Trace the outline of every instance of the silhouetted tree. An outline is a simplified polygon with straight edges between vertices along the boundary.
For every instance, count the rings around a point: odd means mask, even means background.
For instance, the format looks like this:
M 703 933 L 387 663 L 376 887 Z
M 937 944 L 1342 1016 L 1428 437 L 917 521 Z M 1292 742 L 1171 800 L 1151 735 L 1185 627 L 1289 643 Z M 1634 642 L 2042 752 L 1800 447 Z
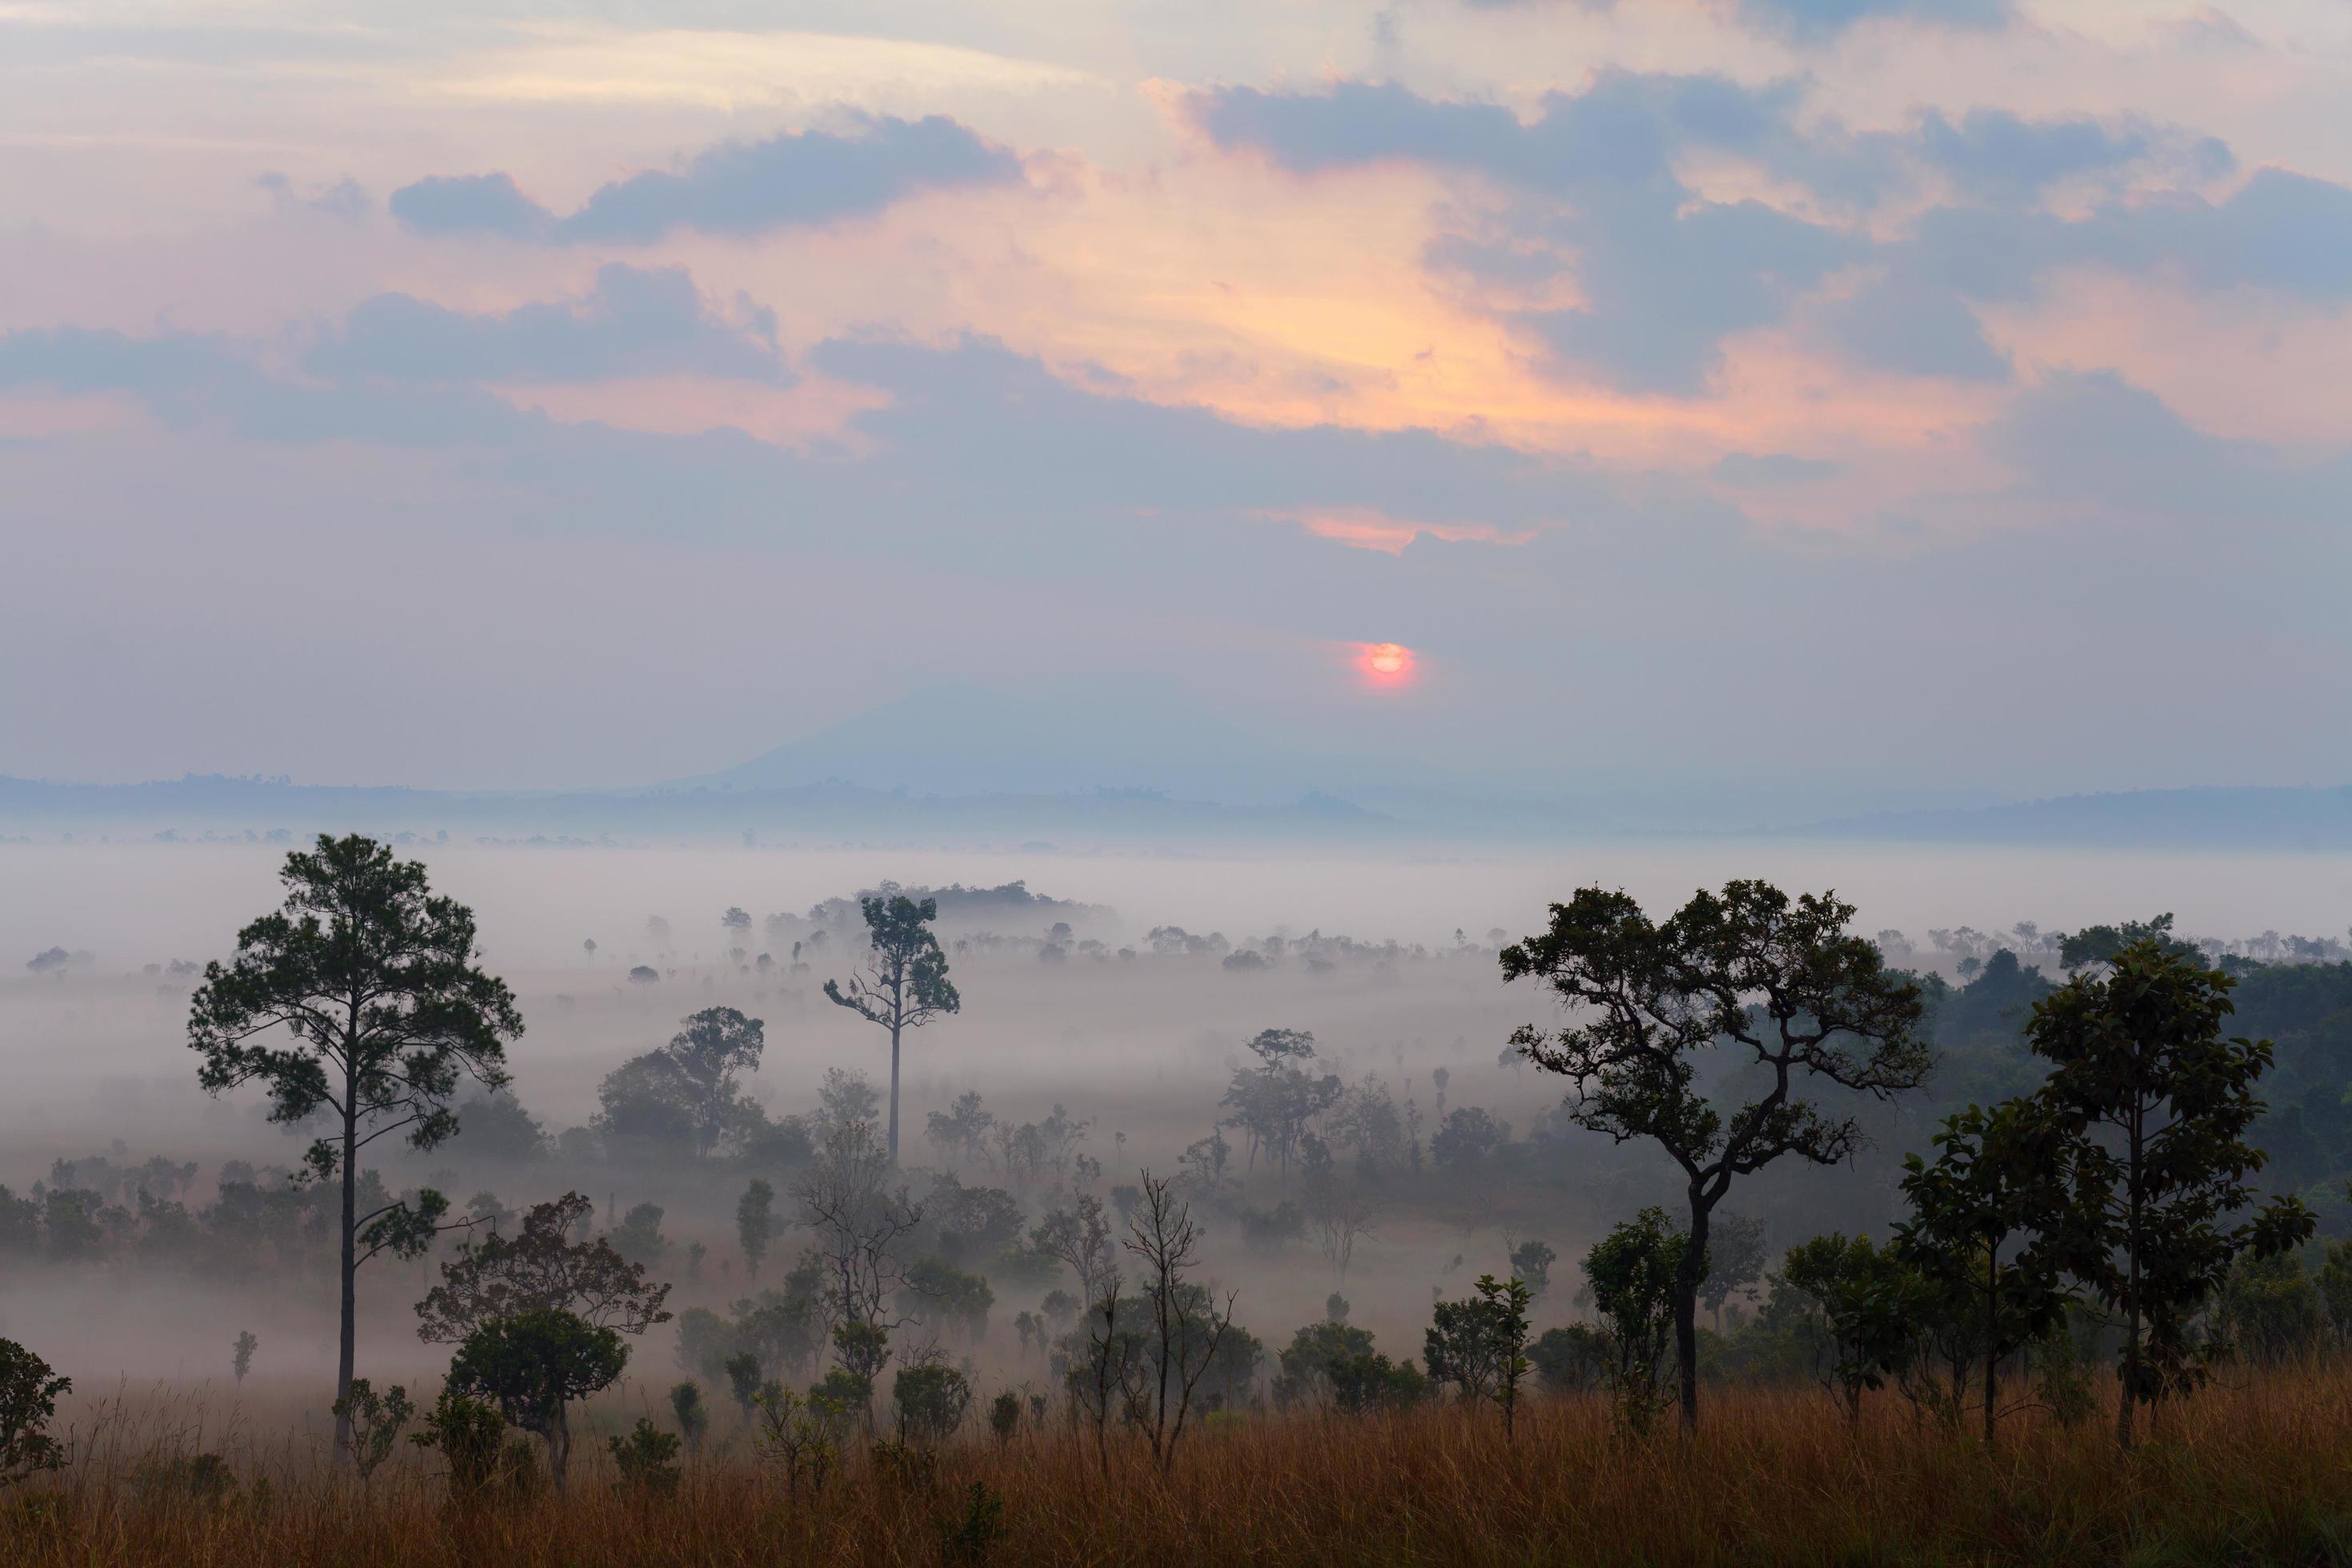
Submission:
M 960 995 L 948 975 L 948 962 L 929 925 L 937 916 L 937 900 L 927 899 L 919 903 L 900 894 L 860 900 L 870 939 L 865 972 L 844 984 L 829 978 L 824 985 L 826 997 L 889 1032 L 891 1058 L 887 1146 L 893 1165 L 899 1158 L 900 1044 L 905 1031 L 921 1026 L 937 1016 L 960 1011 Z
M 1934 1139 L 1936 1160 L 1906 1155 L 1902 1186 L 1913 1213 L 1895 1229 L 1895 1251 L 1948 1302 L 1982 1359 L 1983 1436 L 1988 1445 L 1995 1441 L 1999 1411 L 1999 1367 L 2004 1359 L 2049 1332 L 2063 1321 L 2065 1300 L 2059 1278 L 2059 1253 L 2048 1243 L 2063 1224 L 2067 1200 L 2054 1122 L 2032 1101 L 2012 1101 L 1985 1111 L 1973 1105 L 1947 1119 Z
M 773 1188 L 762 1178 L 751 1179 L 737 1206 L 736 1215 L 739 1241 L 746 1261 L 748 1277 L 755 1280 L 773 1233 Z
M 1503 951 L 1504 978 L 1535 977 L 1549 987 L 1563 1005 L 1591 1010 L 1586 1020 L 1553 1034 L 1525 1025 L 1512 1037 L 1535 1064 L 1569 1078 L 1567 1115 L 1578 1124 L 1620 1140 L 1654 1140 L 1684 1172 L 1689 1219 L 1674 1305 L 1683 1422 L 1696 1424 L 1698 1375 L 1696 1315 L 1712 1212 L 1738 1176 L 1755 1173 L 1783 1154 L 1826 1165 L 1843 1161 L 1866 1142 L 1858 1116 L 1804 1098 L 1807 1079 L 1884 1100 L 1920 1083 L 1931 1064 L 1928 1047 L 1916 1033 L 1923 1008 L 1916 984 L 1887 969 L 1877 947 L 1845 930 L 1855 911 L 1832 895 L 1793 900 L 1762 881 L 1731 881 L 1719 896 L 1702 891 L 1663 924 L 1654 924 L 1626 893 L 1588 887 L 1552 909 L 1550 929 Z M 1727 1041 L 1742 1047 L 1750 1066 L 1738 1079 L 1762 1091 L 1727 1113 L 1697 1089 L 1696 1057 Z
M 551 1476 L 559 1491 L 566 1488 L 570 1442 L 568 1405 L 609 1386 L 624 1370 L 628 1352 L 613 1328 L 593 1325 L 571 1311 L 542 1308 L 489 1320 L 466 1336 L 453 1357 L 446 1383 L 451 1389 L 496 1402 L 506 1420 L 541 1436 L 547 1446 Z
M 18 1484 L 37 1473 L 62 1468 L 68 1457 L 66 1449 L 46 1429 L 54 1417 L 57 1397 L 70 1391 L 70 1380 L 58 1375 L 43 1359 L 14 1341 L 0 1338 L 0 1488 Z
M 432 1190 L 362 1213 L 358 1205 L 360 1152 L 375 1139 L 401 1131 L 414 1148 L 431 1149 L 457 1130 L 449 1101 L 466 1074 L 493 1091 L 506 1084 L 505 1043 L 521 1034 L 523 1025 L 506 984 L 478 968 L 475 917 L 456 900 L 430 894 L 423 865 L 395 860 L 388 847 L 357 835 L 337 839 L 321 835 L 314 851 L 289 853 L 280 877 L 289 891 L 284 908 L 242 929 L 233 960 L 210 963 L 191 1004 L 188 1043 L 203 1058 L 198 1080 L 214 1095 L 251 1081 L 268 1088 L 273 1121 L 299 1125 L 322 1110 L 333 1117 L 335 1131 L 312 1142 L 305 1159 L 310 1180 L 341 1177 L 338 1401 L 349 1393 L 355 1358 L 357 1269 L 380 1251 L 415 1258 L 428 1246 L 448 1205 Z M 349 1457 L 350 1420 L 337 1416 L 338 1451 Z
M 2300 1244 L 2313 1231 L 2314 1217 L 2296 1197 L 2273 1198 L 2245 1223 L 2226 1223 L 2253 1200 L 2250 1182 L 2266 1159 L 2244 1136 L 2265 1109 L 2253 1089 L 2273 1058 L 2271 1041 L 2221 1037 L 2235 980 L 2182 952 L 2159 928 L 2105 956 L 2100 976 L 2080 975 L 2036 1005 L 2026 1035 L 2033 1051 L 2053 1065 L 2036 1099 L 2059 1123 L 2069 1189 L 2064 1242 L 2066 1265 L 2124 1323 L 2117 1442 L 2131 1447 L 2135 1407 L 2202 1381 L 2203 1367 L 2191 1321 L 2242 1252 L 2263 1258 Z
M 644 1265 L 625 1259 L 605 1238 L 572 1243 L 570 1232 L 584 1228 L 593 1213 L 593 1200 L 576 1192 L 530 1209 L 516 1234 L 462 1243 L 456 1257 L 441 1265 L 443 1281 L 417 1304 L 420 1339 L 429 1342 L 457 1342 L 489 1321 L 535 1310 L 561 1310 L 577 1315 L 591 1324 L 636 1335 L 671 1317 L 664 1306 L 670 1286 L 647 1280 Z

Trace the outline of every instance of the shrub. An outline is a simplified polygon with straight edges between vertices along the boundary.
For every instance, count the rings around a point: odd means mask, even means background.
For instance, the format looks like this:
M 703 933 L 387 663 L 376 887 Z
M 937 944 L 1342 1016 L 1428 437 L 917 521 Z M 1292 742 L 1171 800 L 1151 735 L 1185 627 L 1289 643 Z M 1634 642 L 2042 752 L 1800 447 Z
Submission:
M 657 1429 L 648 1418 L 640 1416 L 627 1435 L 607 1437 L 608 1448 L 620 1472 L 620 1488 L 625 1491 L 646 1496 L 674 1496 L 682 1475 L 676 1462 L 682 1444 L 678 1436 Z

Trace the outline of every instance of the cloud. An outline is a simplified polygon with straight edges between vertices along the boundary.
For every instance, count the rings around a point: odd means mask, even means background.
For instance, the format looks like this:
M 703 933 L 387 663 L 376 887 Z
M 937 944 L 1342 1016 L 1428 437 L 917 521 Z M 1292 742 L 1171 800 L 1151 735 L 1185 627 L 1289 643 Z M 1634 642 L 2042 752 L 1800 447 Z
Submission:
M 2048 186 L 2085 175 L 2116 174 L 2158 158 L 2197 179 L 2225 177 L 2235 167 L 2234 156 L 2221 140 L 2144 126 L 2112 127 L 2084 116 L 2030 121 L 2008 110 L 1969 110 L 1957 125 L 1935 110 L 1923 116 L 1916 138 L 1917 154 L 1924 163 L 1948 175 L 1963 194 L 1991 202 L 2021 205 L 2036 200 Z
M 297 189 L 289 176 L 281 172 L 270 171 L 257 176 L 255 185 L 269 193 L 279 210 L 312 211 L 344 219 L 355 219 L 367 215 L 373 201 L 364 188 L 348 176 L 329 186 L 315 188 L 306 194 Z
M 304 363 L 312 374 L 331 378 L 375 377 L 396 382 L 563 383 L 668 374 L 696 374 L 782 384 L 791 380 L 777 349 L 773 312 L 747 306 L 740 322 L 712 313 L 684 268 L 642 269 L 612 262 L 598 269 L 593 289 L 583 300 L 528 304 L 500 314 L 466 314 L 404 294 L 381 294 L 354 308 L 338 331 L 311 350 Z
M 922 190 L 1009 183 L 1020 175 L 1018 157 L 948 118 L 933 115 L 914 121 L 886 116 L 856 116 L 843 132 L 812 130 L 778 135 L 760 142 L 723 142 L 697 154 L 679 172 L 648 171 L 604 185 L 578 211 L 561 218 L 528 196 L 504 174 L 430 177 L 394 192 L 390 205 L 394 216 L 414 230 L 432 234 L 481 234 L 545 243 L 649 243 L 679 229 L 743 237 L 782 227 L 814 226 L 874 213 Z
M 2012 374 L 2010 362 L 1986 338 L 1974 310 L 1961 298 L 1912 277 L 1897 274 L 1868 280 L 1848 297 L 1824 304 L 1815 314 L 1827 337 L 1856 363 L 1905 374 L 1978 381 L 2005 381 Z
M 1860 165 L 1816 157 L 1790 128 L 1799 89 L 1790 84 L 1753 89 L 1717 76 L 1643 75 L 1603 72 L 1582 93 L 1548 95 L 1538 120 L 1525 124 L 1498 106 L 1429 101 L 1400 87 L 1344 84 L 1311 96 L 1234 89 L 1196 95 L 1188 106 L 1198 126 L 1222 147 L 1247 147 L 1299 174 L 1401 158 L 1465 168 L 1558 202 L 1513 214 L 1498 235 L 1449 234 L 1432 244 L 1431 263 L 1476 281 L 1521 288 L 1541 278 L 1572 274 L 1581 299 L 1573 309 L 1517 307 L 1504 311 L 1552 357 L 1595 369 L 1626 390 L 1688 395 L 1702 388 L 1727 334 L 1775 321 L 1792 298 L 1868 248 L 1864 240 L 1757 203 L 1699 200 L 1675 175 L 1677 157 L 1690 146 L 1740 152 L 1773 164 L 1790 158 L 1853 183 Z
M 2007 24 L 2013 13 L 2009 0 L 1737 0 L 1737 13 L 1742 21 L 1760 31 L 1809 45 L 1832 40 L 1853 26 L 1868 21 L 1893 19 L 1974 30 L 1997 28 Z
M 1778 486 L 1806 483 L 1835 477 L 1846 470 L 1845 463 L 1784 453 L 1757 454 L 1737 452 L 1725 455 L 1709 471 L 1718 481 L 1738 486 Z
M 485 175 L 431 176 L 394 191 L 387 205 L 394 217 L 415 231 L 429 234 L 487 234 L 520 241 L 548 237 L 555 227 L 553 216 L 522 194 L 509 174 L 498 173 Z

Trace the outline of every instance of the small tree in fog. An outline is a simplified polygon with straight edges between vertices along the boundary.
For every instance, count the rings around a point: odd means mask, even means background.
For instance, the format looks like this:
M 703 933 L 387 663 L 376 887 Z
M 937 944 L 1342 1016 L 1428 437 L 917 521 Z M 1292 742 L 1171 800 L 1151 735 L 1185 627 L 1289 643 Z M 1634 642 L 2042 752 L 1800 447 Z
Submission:
M 253 1356 L 257 1347 L 257 1338 L 249 1331 L 241 1331 L 233 1345 L 233 1370 L 236 1382 L 240 1385 L 249 1373 Z
M 1502 1411 L 1507 1437 L 1513 1431 L 1519 1388 L 1531 1366 L 1524 1352 L 1529 1336 L 1528 1310 L 1533 1298 L 1528 1287 L 1517 1278 L 1499 1282 L 1491 1275 L 1482 1275 L 1467 1300 L 1436 1302 L 1424 1344 L 1426 1372 L 1431 1380 L 1455 1384 L 1465 1402 L 1491 1401 Z
M 350 1393 L 355 1359 L 357 1270 L 381 1251 L 416 1258 L 429 1246 L 448 1204 L 437 1191 L 360 1212 L 358 1159 L 365 1145 L 396 1131 L 420 1151 L 438 1145 L 458 1128 L 449 1102 L 466 1075 L 494 1090 L 506 1084 L 505 1045 L 524 1027 L 507 984 L 478 968 L 473 913 L 451 899 L 430 895 L 423 865 L 395 860 L 389 848 L 363 837 L 320 837 L 314 851 L 289 854 L 280 876 L 289 892 L 284 908 L 243 928 L 233 960 L 210 963 L 191 1004 L 188 1043 L 203 1058 L 198 1081 L 214 1095 L 253 1081 L 268 1089 L 273 1121 L 298 1126 L 324 1111 L 334 1131 L 312 1142 L 305 1158 L 310 1180 L 341 1180 L 338 1402 Z M 337 1416 L 338 1452 L 350 1455 L 351 1421 Z
M 379 1395 L 366 1379 L 354 1379 L 345 1395 L 334 1403 L 333 1411 L 341 1423 L 350 1426 L 352 1461 L 362 1484 L 392 1456 L 403 1430 L 416 1412 L 403 1385 L 394 1384 Z
M 754 1405 L 762 1387 L 762 1370 L 759 1356 L 753 1352 L 744 1351 L 729 1357 L 722 1365 L 729 1382 L 730 1394 L 740 1408 L 747 1424 L 752 1420 Z
M 902 1184 L 894 1188 L 888 1181 L 896 1163 L 876 1141 L 870 1123 L 856 1122 L 832 1131 L 791 1190 L 803 1224 L 814 1233 L 835 1324 L 896 1328 L 896 1321 L 885 1320 L 885 1308 L 905 1283 L 903 1244 L 922 1222 L 923 1211 Z
M 1531 1300 L 1538 1300 L 1549 1291 L 1549 1271 L 1558 1256 L 1554 1249 L 1541 1240 L 1530 1240 L 1511 1248 L 1509 1261 L 1514 1276 L 1528 1284 Z
M 1711 1226 L 1706 1258 L 1707 1270 L 1702 1284 L 1702 1300 L 1720 1331 L 1723 1309 L 1732 1297 L 1762 1282 L 1767 1257 L 1767 1232 L 1762 1220 L 1735 1213 L 1718 1215 Z
M 1675 1326 L 1675 1293 L 1689 1240 L 1654 1205 L 1616 1226 L 1589 1251 L 1582 1265 L 1592 1292 L 1594 1307 L 1605 1324 L 1611 1354 L 1607 1375 L 1622 1426 L 1636 1435 L 1645 1432 L 1662 1403 L 1661 1370 Z
M 938 912 L 935 899 L 918 903 L 899 893 L 860 900 L 869 940 L 865 971 L 844 983 L 828 979 L 824 987 L 826 997 L 888 1032 L 891 1058 L 887 1145 L 891 1164 L 899 1158 L 900 1057 L 903 1034 L 940 1016 L 960 1011 L 960 995 L 948 975 L 948 961 L 929 926 Z
M 1163 1474 L 1171 1468 L 1199 1383 L 1216 1360 L 1218 1349 L 1231 1329 L 1232 1293 L 1221 1309 L 1205 1289 L 1189 1283 L 1184 1276 L 1199 1263 L 1200 1233 L 1186 1204 L 1174 1194 L 1171 1182 L 1140 1173 L 1141 1199 L 1121 1247 L 1137 1259 L 1144 1320 L 1139 1330 L 1145 1353 L 1135 1359 L 1118 1358 L 1127 1422 L 1143 1433 Z M 1118 1278 L 1113 1274 L 1107 1286 L 1115 1298 Z
M 739 1240 L 747 1266 L 747 1276 L 755 1281 L 773 1233 L 773 1188 L 765 1179 L 752 1178 L 739 1202 L 736 1214 Z
M 1832 896 L 1790 898 L 1763 881 L 1731 881 L 1719 895 L 1701 891 L 1664 923 L 1654 923 L 1628 894 L 1589 886 L 1552 909 L 1550 928 L 1501 952 L 1504 979 L 1536 978 L 1580 1020 L 1555 1033 L 1525 1025 L 1511 1037 L 1533 1063 L 1569 1079 L 1566 1110 L 1571 1121 L 1617 1139 L 1655 1141 L 1685 1174 L 1689 1243 L 1680 1258 L 1674 1308 L 1683 1422 L 1696 1425 L 1698 1379 L 1696 1315 L 1712 1214 L 1736 1177 L 1754 1173 L 1785 1154 L 1822 1165 L 1843 1163 L 1866 1142 L 1859 1117 L 1844 1105 L 1805 1098 L 1812 1084 L 1882 1100 L 1919 1085 L 1931 1065 L 1928 1047 L 1917 1032 L 1923 1006 L 1917 985 L 1887 968 L 1879 948 L 1846 930 L 1855 910 Z M 1733 1045 L 1745 1069 L 1719 1079 L 1751 1089 L 1756 1097 L 1726 1110 L 1698 1089 L 1700 1053 Z
M 1030 1233 L 1031 1246 L 1066 1264 L 1078 1278 L 1081 1300 L 1090 1303 L 1099 1296 L 1103 1279 L 1116 1271 L 1110 1230 L 1100 1199 L 1089 1194 L 1079 1194 L 1070 1207 L 1050 1211 Z
M 670 1392 L 669 1401 L 688 1458 L 698 1456 L 709 1424 L 709 1413 L 699 1384 L 689 1381 L 675 1384 Z
M 551 1475 L 559 1492 L 566 1487 L 570 1441 L 568 1405 L 606 1388 L 621 1375 L 628 1352 L 614 1330 L 588 1323 L 576 1314 L 560 1310 L 536 1309 L 511 1317 L 490 1320 L 467 1336 L 453 1357 L 447 1381 L 452 1389 L 496 1402 L 508 1421 L 541 1436 L 547 1446 Z
M 0 1338 L 0 1487 L 13 1486 L 39 1472 L 60 1469 L 68 1458 L 65 1447 L 47 1433 L 47 1424 L 54 1418 L 57 1397 L 70 1391 L 70 1380 L 55 1374 L 51 1367 L 37 1355 L 14 1341 Z

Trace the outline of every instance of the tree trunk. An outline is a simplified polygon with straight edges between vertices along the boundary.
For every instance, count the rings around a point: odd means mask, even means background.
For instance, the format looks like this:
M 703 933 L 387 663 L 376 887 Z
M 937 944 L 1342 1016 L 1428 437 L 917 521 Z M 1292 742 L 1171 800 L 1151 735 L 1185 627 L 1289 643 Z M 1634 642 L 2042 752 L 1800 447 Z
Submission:
M 2117 1432 L 2120 1449 L 2128 1452 L 2133 1447 L 2134 1409 L 2140 1380 L 2142 1305 L 2139 1289 L 2142 1225 L 2142 1165 L 2143 1154 L 2141 1117 L 2136 1106 L 2129 1130 L 2129 1225 L 2126 1239 L 2127 1254 L 2126 1335 L 2123 1353 Z
M 347 1079 L 344 1107 L 341 1163 L 339 1356 L 336 1394 L 335 1463 L 345 1468 L 352 1463 L 352 1421 L 347 1402 L 355 1373 L 356 1295 L 356 1121 L 354 1102 L 357 1085 Z
M 1685 1431 L 1695 1431 L 1697 1422 L 1697 1364 L 1696 1314 L 1711 1207 L 1695 1187 L 1690 1196 L 1691 1223 L 1675 1287 L 1674 1307 L 1680 1392 L 1681 1422 Z
M 900 1047 L 902 1030 L 900 1022 L 894 1016 L 891 1026 L 890 1082 L 887 1129 L 887 1147 L 891 1163 L 895 1168 L 898 1163 L 899 1141 Z
M 554 1487 L 559 1495 L 563 1494 L 567 1489 L 570 1438 L 566 1405 L 559 1404 L 548 1436 L 551 1476 Z

